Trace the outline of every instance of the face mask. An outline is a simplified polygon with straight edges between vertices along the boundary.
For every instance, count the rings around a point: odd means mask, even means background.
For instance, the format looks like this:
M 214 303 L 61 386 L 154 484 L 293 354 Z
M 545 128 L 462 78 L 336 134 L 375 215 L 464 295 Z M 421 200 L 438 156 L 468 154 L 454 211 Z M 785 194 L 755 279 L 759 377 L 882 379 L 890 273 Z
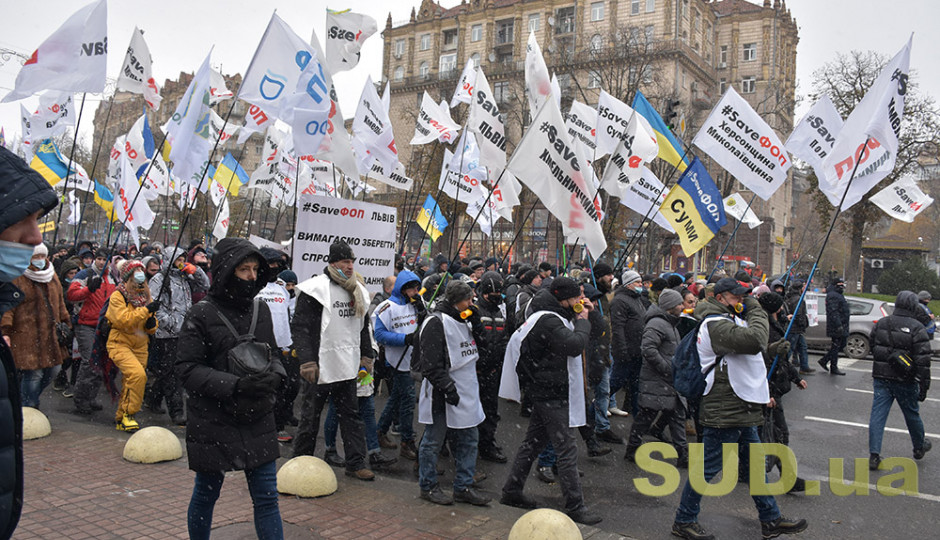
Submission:
M 6 241 L 0 241 L 0 282 L 11 282 L 22 275 L 30 264 L 33 252 L 33 246 L 24 244 Z
M 234 276 L 230 284 L 229 289 L 232 296 L 239 299 L 250 299 L 254 297 L 256 293 L 256 282 L 242 279 Z
M 44 259 L 39 259 L 35 260 L 31 261 L 32 266 L 33 266 L 39 270 L 43 270 L 46 266 L 46 260 Z
M 135 283 L 142 284 L 145 282 L 146 278 L 145 274 L 142 272 L 136 272 L 133 275 Z
M 295 296 L 295 292 L 293 289 L 289 289 L 288 292 L 290 298 L 294 298 Z

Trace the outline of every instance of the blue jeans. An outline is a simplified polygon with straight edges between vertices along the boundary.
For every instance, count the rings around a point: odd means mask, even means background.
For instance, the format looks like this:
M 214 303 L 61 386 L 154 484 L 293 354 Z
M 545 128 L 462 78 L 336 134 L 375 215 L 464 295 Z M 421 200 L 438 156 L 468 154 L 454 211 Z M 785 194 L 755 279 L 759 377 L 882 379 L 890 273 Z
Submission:
M 809 370 L 807 345 L 804 334 L 793 334 L 789 336 L 789 341 L 791 344 L 791 352 L 794 360 L 799 360 L 800 370 Z
M 378 432 L 387 433 L 394 420 L 398 420 L 399 430 L 402 442 L 414 441 L 415 437 L 413 425 L 413 414 L 416 398 L 414 384 L 410 371 L 396 371 L 392 376 L 393 381 L 391 394 L 383 410 L 378 423 Z
M 39 397 L 42 391 L 48 386 L 58 373 L 61 366 L 57 365 L 51 367 L 32 370 L 24 370 L 19 372 L 21 379 L 21 384 L 22 406 L 35 408 L 39 408 Z
M 433 412 L 433 424 L 426 425 L 419 449 L 419 483 L 421 491 L 429 491 L 438 485 L 437 470 L 437 461 L 441 447 L 448 434 L 452 452 L 455 458 L 455 476 L 453 484 L 453 492 L 464 491 L 472 486 L 476 463 L 478 446 L 478 431 L 476 427 L 461 429 L 451 429 L 447 427 L 445 410 L 441 409 Z
M 272 460 L 254 469 L 246 469 L 245 474 L 254 508 L 254 523 L 257 537 L 262 540 L 276 540 L 283 539 L 282 522 L 278 506 L 278 494 L 276 484 L 276 462 Z M 219 496 L 224 479 L 224 472 L 196 472 L 193 494 L 188 509 L 188 529 L 191 540 L 208 540 L 210 536 L 214 506 Z
M 917 381 L 903 382 L 874 378 L 873 383 L 874 393 L 869 428 L 869 451 L 873 454 L 880 454 L 886 420 L 889 414 L 892 402 L 896 400 L 904 417 L 914 449 L 919 449 L 923 447 L 925 439 L 924 426 L 919 413 L 919 404 L 918 400 L 919 388 Z
M 364 397 L 358 397 L 358 410 L 364 424 L 366 445 L 368 453 L 374 453 L 380 451 L 375 421 L 374 395 Z M 332 398 L 330 397 L 327 415 L 324 421 L 324 442 L 327 449 L 336 449 L 336 436 L 339 424 L 338 417 Z
M 599 433 L 609 430 L 611 427 L 607 414 L 610 402 L 610 376 L 611 370 L 609 368 L 604 371 L 601 381 L 594 387 L 594 401 L 595 431 Z
M 704 478 L 708 483 L 721 471 L 722 463 L 722 443 L 738 443 L 739 462 L 746 463 L 750 443 L 760 443 L 757 427 L 712 428 L 705 426 L 703 440 L 704 448 Z M 681 523 L 697 522 L 702 495 L 691 488 L 691 483 L 687 480 L 684 488 L 679 506 L 676 513 L 675 521 Z M 780 515 L 780 511 L 773 496 L 752 496 L 761 522 L 776 520 Z M 748 476 L 749 470 L 745 465 L 743 474 Z M 744 478 L 746 483 L 749 478 Z M 724 473 L 729 474 L 730 470 Z

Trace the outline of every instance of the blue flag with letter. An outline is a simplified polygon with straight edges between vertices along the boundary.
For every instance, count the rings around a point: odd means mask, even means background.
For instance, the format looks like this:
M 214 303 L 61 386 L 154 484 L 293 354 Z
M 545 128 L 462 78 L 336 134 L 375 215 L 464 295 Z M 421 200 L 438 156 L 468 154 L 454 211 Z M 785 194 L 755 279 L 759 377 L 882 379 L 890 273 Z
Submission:
M 659 210 L 674 228 L 679 236 L 685 256 L 690 256 L 704 247 L 727 222 L 723 204 L 722 194 L 700 161 L 695 158 L 663 201 Z
M 436 241 L 442 234 L 448 223 L 435 199 L 429 194 L 426 199 L 425 203 L 415 221 L 423 230 L 427 231 L 432 241 Z

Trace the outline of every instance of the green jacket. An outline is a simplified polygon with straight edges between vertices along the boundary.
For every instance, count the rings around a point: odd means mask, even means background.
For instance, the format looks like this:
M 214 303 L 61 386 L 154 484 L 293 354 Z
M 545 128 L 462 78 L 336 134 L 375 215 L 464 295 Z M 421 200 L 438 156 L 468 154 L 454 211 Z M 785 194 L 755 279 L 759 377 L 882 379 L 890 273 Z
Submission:
M 751 297 L 746 297 L 743 302 L 746 308 L 744 318 L 748 327 L 739 326 L 731 320 L 718 320 L 709 323 L 709 333 L 712 347 L 717 355 L 738 354 L 757 354 L 763 351 L 768 343 L 769 327 L 767 314 L 761 307 L 757 300 Z M 763 403 L 750 403 L 741 399 L 734 393 L 725 370 L 716 367 L 714 382 L 710 392 L 703 397 L 700 411 L 702 425 L 715 428 L 745 427 L 759 425 L 763 422 L 762 409 Z M 706 316 L 715 314 L 736 315 L 733 309 L 723 305 L 712 297 L 697 305 L 694 314 L 697 319 L 701 320 Z

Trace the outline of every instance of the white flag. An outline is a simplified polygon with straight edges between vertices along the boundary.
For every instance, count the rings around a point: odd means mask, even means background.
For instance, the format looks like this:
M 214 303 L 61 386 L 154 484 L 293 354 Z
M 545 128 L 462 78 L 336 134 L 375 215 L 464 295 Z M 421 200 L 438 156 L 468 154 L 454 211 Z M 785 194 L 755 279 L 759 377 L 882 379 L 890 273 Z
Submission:
M 596 131 L 597 137 L 596 159 L 614 151 L 619 143 L 626 135 L 628 125 L 634 116 L 638 116 L 645 129 L 649 134 L 654 132 L 646 121 L 627 104 L 612 96 L 602 89 L 597 104 L 598 117 Z
M 886 66 L 866 94 L 847 119 L 830 154 L 826 159 L 823 166 L 824 176 L 819 178 L 819 187 L 834 206 L 838 206 L 854 169 L 858 165 L 856 175 L 842 205 L 844 211 L 859 202 L 866 193 L 888 175 L 895 168 L 908 79 L 911 42 L 912 37 Z
M 821 178 L 823 174 L 823 160 L 830 154 L 843 125 L 843 120 L 828 95 L 823 95 L 795 127 L 785 144 L 792 155 L 810 164 L 816 172 L 817 178 Z
M 236 145 L 242 145 L 252 134 L 265 131 L 273 123 L 274 118 L 266 114 L 259 105 L 250 104 L 249 108 L 246 114 L 243 127 L 241 125 Z
M 68 225 L 78 225 L 81 216 L 80 203 L 78 197 L 76 197 L 74 189 L 68 192 L 68 201 L 70 213 L 68 219 Z
M 155 145 L 146 113 L 137 120 L 123 140 L 123 150 L 131 164 L 140 183 L 144 186 L 142 194 L 148 201 L 156 200 L 159 195 L 165 195 L 169 178 L 166 166 L 161 156 L 156 152 Z M 120 156 L 112 149 L 112 162 Z
M 588 166 L 582 161 L 568 136 L 561 113 L 554 101 L 548 100 L 536 116 L 533 123 L 515 151 L 507 168 L 532 190 L 549 211 L 573 234 L 586 244 L 595 258 L 600 256 L 606 249 L 607 245 L 600 222 L 601 218 L 600 208 L 596 204 L 596 193 L 583 172 Z
M 121 181 L 117 186 L 114 208 L 115 216 L 128 230 L 135 244 L 139 247 L 139 228 L 147 230 L 153 225 L 155 217 L 143 196 L 138 196 L 140 188 L 132 166 L 124 154 L 120 165 L 121 171 Z
M 195 186 L 193 186 L 187 182 L 177 181 L 175 183 L 176 191 L 180 196 L 178 202 L 178 206 L 181 211 L 185 208 L 193 208 L 196 198 L 199 193 Z
M 600 186 L 613 196 L 623 197 L 629 184 L 640 179 L 646 168 L 645 164 L 657 156 L 659 149 L 655 137 L 644 129 L 638 113 L 634 112 L 629 120 L 622 138 L 608 161 Z
M 389 173 L 386 172 L 382 165 L 378 160 L 374 160 L 369 172 L 366 176 L 396 188 L 408 191 L 412 188 L 414 180 L 407 177 L 405 168 L 401 163 L 397 163 L 396 168 Z
M 454 107 L 459 103 L 463 103 L 470 104 L 472 100 L 474 87 L 476 76 L 476 70 L 472 59 L 467 61 L 459 79 L 452 99 L 450 103 L 450 107 Z
M 733 193 L 723 200 L 725 212 L 736 219 L 745 223 L 752 229 L 758 227 L 762 222 L 744 199 L 739 193 Z
M 215 225 L 212 233 L 215 238 L 219 240 L 227 236 L 230 219 L 229 203 L 226 197 L 223 197 L 221 208 L 217 210 L 218 214 L 215 219 Z
M 107 0 L 99 0 L 82 8 L 70 17 L 35 50 L 20 70 L 16 78 L 14 90 L 4 97 L 3 102 L 15 101 L 45 90 L 53 90 L 72 93 L 102 93 L 105 88 L 107 56 Z
M 36 114 L 32 116 L 30 123 L 30 136 L 35 140 L 41 140 L 61 134 L 70 126 L 75 126 L 75 112 L 72 94 L 64 94 L 57 92 L 46 92 L 39 98 L 39 107 Z
M 289 120 L 292 126 L 293 142 L 297 155 L 314 155 L 319 149 L 322 141 L 331 126 L 330 117 L 332 102 L 330 95 L 330 84 L 317 54 L 314 52 L 307 60 L 297 84 L 294 95 L 289 101 L 293 114 Z
M 526 47 L 525 67 L 525 92 L 528 99 L 530 114 L 534 117 L 541 106 L 552 94 L 552 84 L 546 64 L 534 32 L 530 31 Z
M 446 144 L 452 142 L 460 128 L 450 117 L 448 110 L 432 100 L 426 90 L 422 97 L 421 107 L 416 118 L 415 135 L 409 144 L 414 145 L 426 144 L 436 140 Z
M 209 97 L 210 75 L 210 57 L 207 56 L 180 100 L 175 112 L 162 128 L 167 135 L 167 141 L 171 146 L 169 157 L 173 164 L 173 173 L 179 178 L 196 186 L 207 187 L 202 178 L 208 166 L 209 153 L 215 141 L 211 139 Z
M 638 181 L 630 183 L 625 190 L 624 195 L 619 199 L 621 204 L 642 216 L 652 216 L 652 221 L 667 231 L 675 233 L 674 229 L 667 219 L 659 212 L 659 208 L 667 194 L 664 185 L 649 168 L 644 168 L 641 177 Z
M 493 226 L 498 220 L 500 216 L 492 199 L 488 190 L 484 189 L 480 197 L 468 203 L 466 210 L 467 215 L 473 219 L 477 219 L 477 223 L 480 227 L 481 231 L 487 236 L 491 236 Z
M 711 112 L 692 142 L 763 200 L 768 200 L 785 181 L 791 161 L 786 149 L 773 130 L 730 85 L 724 95 Z
M 477 77 L 474 89 L 474 98 L 471 104 L 467 124 L 467 131 L 474 133 L 480 148 L 480 160 L 482 165 L 488 168 L 491 174 L 495 176 L 506 167 L 506 139 L 504 125 L 496 102 L 482 68 L 477 68 Z
M 118 89 L 138 94 L 142 94 L 147 104 L 154 110 L 159 110 L 162 98 L 159 94 L 160 89 L 152 75 L 152 59 L 147 45 L 143 37 L 143 31 L 135 27 L 130 43 L 127 49 L 122 68 L 118 76 L 117 85 Z
M 920 189 L 912 178 L 906 177 L 898 180 L 872 196 L 869 200 L 887 213 L 891 217 L 911 224 L 918 215 L 935 201 Z
M 210 129 L 211 127 L 210 139 L 214 141 L 218 140 L 220 146 L 221 146 L 228 142 L 234 134 L 238 131 L 239 127 L 237 124 L 227 122 L 211 108 L 210 111 Z
M 234 94 L 227 88 L 224 78 L 221 73 L 213 69 L 210 73 L 210 105 L 214 105 L 228 99 L 232 98 Z
M 240 99 L 260 107 L 269 115 L 289 122 L 293 114 L 289 101 L 298 87 L 302 72 L 309 62 L 316 54 L 313 48 L 296 35 L 293 31 L 277 14 L 273 14 L 243 79 L 239 94 Z
M 32 126 L 32 119 L 33 115 L 21 104 L 20 106 L 21 120 L 21 136 L 22 136 L 20 148 L 29 156 L 26 160 L 28 163 L 31 158 L 32 152 L 32 142 L 33 138 L 31 134 Z M 42 141 L 42 138 L 37 138 L 38 141 Z
M 590 162 L 593 162 L 596 151 L 597 141 L 596 133 L 598 117 L 597 110 L 590 107 L 574 99 L 566 119 L 566 126 L 569 136 L 575 144 L 580 146 L 584 154 Z
M 459 155 L 454 155 L 445 149 L 444 157 L 445 162 L 440 175 L 438 189 L 453 199 L 466 202 L 473 201 L 485 195 L 484 189 L 481 184 L 481 180 L 470 174 L 465 167 L 463 175 L 459 172 L 460 164 L 455 162 L 455 160 L 459 162 Z
M 325 46 L 327 68 L 332 74 L 352 69 L 358 64 L 360 57 L 360 51 L 364 41 L 377 31 L 377 22 L 370 16 L 349 11 L 335 11 L 327 9 L 326 24 L 327 28 Z
M 374 159 L 380 162 L 384 170 L 396 170 L 398 162 L 398 154 L 394 139 L 391 122 L 382 100 L 377 93 L 370 75 L 366 81 L 359 102 L 352 126 L 354 138 L 352 144 L 357 153 L 362 170 L 369 170 Z

